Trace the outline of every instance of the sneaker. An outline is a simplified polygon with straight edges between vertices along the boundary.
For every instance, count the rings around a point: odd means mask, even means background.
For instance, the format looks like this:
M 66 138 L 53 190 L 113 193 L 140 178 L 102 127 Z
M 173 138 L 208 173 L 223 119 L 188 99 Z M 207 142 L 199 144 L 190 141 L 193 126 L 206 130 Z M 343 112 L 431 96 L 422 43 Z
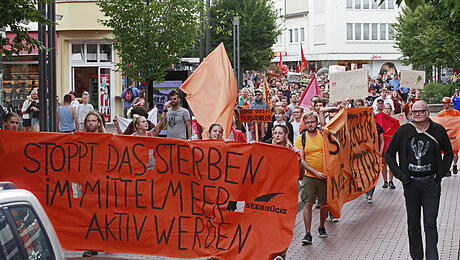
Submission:
M 306 234 L 302 240 L 302 244 L 304 245 L 308 244 L 312 244 L 312 237 L 310 233 L 306 233 Z
M 82 255 L 82 257 L 91 257 L 99 254 L 98 253 L 98 252 L 90 250 L 85 250 Z
M 448 171 L 445 176 L 446 177 L 450 177 L 451 175 L 451 171 Z
M 324 226 L 323 227 L 319 227 L 318 229 L 319 235 L 321 238 L 324 238 L 328 236 L 326 232 L 326 230 Z
M 284 257 L 279 255 L 280 256 L 275 257 L 274 260 L 285 260 L 285 258 Z
M 384 188 L 388 188 L 388 182 L 385 181 L 383 186 L 381 187 Z
M 389 183 L 389 188 L 391 189 L 395 189 L 396 188 L 393 182 L 391 180 Z
M 458 172 L 457 166 L 455 164 L 452 170 L 452 173 L 455 174 L 459 173 Z
M 339 222 L 339 218 L 335 218 L 331 213 L 329 213 L 330 221 L 333 222 Z
M 320 207 L 321 209 L 321 204 L 319 202 L 315 204 L 315 208 L 319 209 Z
M 370 204 L 374 203 L 373 202 L 373 198 L 372 197 L 368 197 L 367 199 L 367 203 Z

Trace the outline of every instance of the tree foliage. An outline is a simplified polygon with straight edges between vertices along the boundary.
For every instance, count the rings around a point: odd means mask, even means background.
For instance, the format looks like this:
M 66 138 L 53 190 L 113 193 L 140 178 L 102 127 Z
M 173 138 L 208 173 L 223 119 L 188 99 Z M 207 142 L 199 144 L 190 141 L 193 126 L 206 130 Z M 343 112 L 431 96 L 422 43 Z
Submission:
M 199 15 L 203 10 L 204 6 L 201 0 L 101 0 L 97 3 L 107 19 L 99 21 L 104 25 L 113 29 L 113 44 L 114 48 L 121 59 L 116 65 L 118 69 L 133 79 L 140 80 L 151 80 L 162 81 L 164 77 L 164 71 L 180 60 L 179 54 L 183 53 L 194 41 L 198 37 L 200 28 Z
M 425 5 L 417 7 L 414 11 L 409 8 L 404 8 L 402 14 L 397 18 L 399 23 L 394 25 L 395 33 L 395 44 L 402 54 L 402 60 L 405 65 L 411 64 L 417 68 L 426 68 L 428 71 L 432 66 L 437 67 L 456 67 L 460 66 L 460 34 L 456 33 L 459 29 L 458 21 L 452 19 L 452 11 L 445 8 L 438 3 L 433 5 Z
M 49 24 L 50 20 L 46 19 L 42 13 L 37 8 L 38 4 L 38 0 L 2 0 L 0 3 L 1 16 L 0 14 L 0 28 L 5 28 L 9 27 L 11 32 L 16 35 L 14 39 L 3 38 L 0 34 L 0 44 L 2 53 L 7 59 L 11 58 L 13 54 L 19 55 L 20 51 L 26 51 L 30 54 L 34 48 L 45 48 L 40 42 L 29 35 L 29 29 L 23 24 L 29 22 L 38 22 L 44 24 Z M 50 1 L 45 0 L 41 2 L 46 3 Z
M 239 17 L 240 23 L 240 62 L 243 69 L 251 69 L 260 70 L 269 64 L 273 54 L 271 49 L 281 32 L 276 23 L 277 15 L 270 0 L 215 0 L 211 7 L 211 18 L 210 22 L 211 30 L 211 43 L 212 47 L 216 47 L 221 41 L 225 43 L 230 60 L 233 60 L 233 17 Z

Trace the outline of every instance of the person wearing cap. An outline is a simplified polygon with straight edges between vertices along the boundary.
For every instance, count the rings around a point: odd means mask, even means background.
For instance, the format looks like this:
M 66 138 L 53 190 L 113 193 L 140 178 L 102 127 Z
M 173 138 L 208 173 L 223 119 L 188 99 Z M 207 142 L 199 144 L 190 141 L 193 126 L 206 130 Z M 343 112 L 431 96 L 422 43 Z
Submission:
M 442 104 L 444 109 L 438 113 L 437 117 L 451 117 L 460 116 L 460 112 L 452 108 L 451 103 L 452 99 L 448 97 L 444 97 L 442 100 Z M 453 164 L 452 172 L 453 174 L 457 174 L 458 172 L 457 166 L 458 156 L 458 151 L 454 151 Z M 449 173 L 448 172 L 446 176 L 450 176 L 450 171 Z

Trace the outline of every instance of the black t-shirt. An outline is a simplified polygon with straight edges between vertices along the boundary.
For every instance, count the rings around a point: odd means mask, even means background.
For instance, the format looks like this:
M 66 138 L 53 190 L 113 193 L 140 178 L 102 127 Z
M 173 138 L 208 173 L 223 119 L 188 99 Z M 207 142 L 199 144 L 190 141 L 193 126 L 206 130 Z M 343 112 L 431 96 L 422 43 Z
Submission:
M 377 123 L 376 124 L 378 135 L 379 136 L 384 133 L 383 127 L 381 126 Z M 380 146 L 380 139 L 378 136 L 379 144 L 379 148 Z
M 424 176 L 433 175 L 437 172 L 437 169 L 435 153 L 435 146 L 436 144 L 434 140 L 425 134 L 417 133 L 416 135 L 408 139 L 407 143 L 408 147 L 408 171 L 411 176 L 420 177 Z

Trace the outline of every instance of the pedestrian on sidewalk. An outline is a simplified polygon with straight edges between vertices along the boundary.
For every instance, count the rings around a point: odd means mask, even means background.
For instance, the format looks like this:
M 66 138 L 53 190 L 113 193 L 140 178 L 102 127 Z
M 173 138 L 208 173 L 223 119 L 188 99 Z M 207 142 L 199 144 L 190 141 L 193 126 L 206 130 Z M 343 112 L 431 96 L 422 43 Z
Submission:
M 305 170 L 305 174 L 303 177 L 301 187 L 301 198 L 304 203 L 303 216 L 306 234 L 302 240 L 302 244 L 311 244 L 312 242 L 311 228 L 312 214 L 312 207 L 317 197 L 318 197 L 318 201 L 322 206 L 320 210 L 320 225 L 318 229 L 319 236 L 323 238 L 327 236 L 326 230 L 324 224 L 328 214 L 327 201 L 327 194 L 326 190 L 327 186 L 326 180 L 327 176 L 323 171 L 324 167 L 323 162 L 323 139 L 322 134 L 317 128 L 319 121 L 317 112 L 309 111 L 302 118 L 307 130 L 298 137 L 295 142 L 295 147 L 303 151 L 301 162 Z
M 72 99 L 71 95 L 67 93 L 64 97 L 64 105 L 60 107 L 58 111 L 57 118 L 58 131 L 62 133 L 69 133 L 79 131 L 79 126 L 76 109 L 71 105 Z
M 403 125 L 397 129 L 389 144 L 385 153 L 385 158 L 394 176 L 402 182 L 404 189 L 404 194 L 406 205 L 410 256 L 414 259 L 423 259 L 424 255 L 420 222 L 421 209 L 423 206 L 423 214 L 426 249 L 425 255 L 427 260 L 439 259 L 437 245 L 438 241 L 437 220 L 441 191 L 441 180 L 448 172 L 454 156 L 449 138 L 444 127 L 432 121 L 429 117 L 428 104 L 422 100 L 414 103 L 412 109 L 413 122 Z M 398 152 L 398 161 L 395 159 Z M 441 153 L 444 152 L 444 158 Z

